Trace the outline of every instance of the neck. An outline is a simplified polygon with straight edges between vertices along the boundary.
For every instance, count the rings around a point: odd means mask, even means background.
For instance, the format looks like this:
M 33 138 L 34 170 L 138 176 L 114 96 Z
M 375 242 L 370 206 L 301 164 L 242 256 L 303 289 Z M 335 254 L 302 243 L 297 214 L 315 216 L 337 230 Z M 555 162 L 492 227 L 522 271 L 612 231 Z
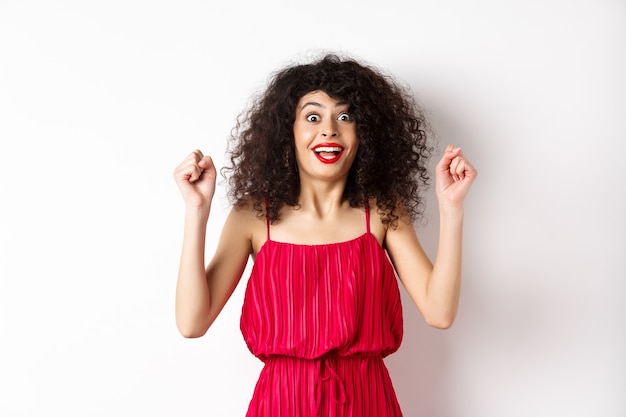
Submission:
M 320 217 L 324 217 L 337 211 L 346 204 L 343 198 L 345 187 L 345 179 L 344 181 L 329 183 L 324 181 L 306 182 L 301 182 L 301 188 L 298 201 L 301 210 L 310 212 Z

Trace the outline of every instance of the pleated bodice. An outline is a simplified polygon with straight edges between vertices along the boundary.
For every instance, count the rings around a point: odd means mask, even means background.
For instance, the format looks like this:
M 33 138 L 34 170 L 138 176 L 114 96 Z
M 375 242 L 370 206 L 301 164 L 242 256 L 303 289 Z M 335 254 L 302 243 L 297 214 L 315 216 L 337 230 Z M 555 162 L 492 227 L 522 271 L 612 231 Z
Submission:
M 403 332 L 402 313 L 399 290 L 393 268 L 381 246 L 369 229 L 369 213 L 367 213 L 367 232 L 349 241 L 319 245 L 303 245 L 272 241 L 269 236 L 257 255 L 246 289 L 240 324 L 243 337 L 251 352 L 266 363 L 257 385 L 247 416 L 287 417 L 300 416 L 401 416 L 382 358 L 399 348 Z M 361 407 L 372 408 L 367 413 Z

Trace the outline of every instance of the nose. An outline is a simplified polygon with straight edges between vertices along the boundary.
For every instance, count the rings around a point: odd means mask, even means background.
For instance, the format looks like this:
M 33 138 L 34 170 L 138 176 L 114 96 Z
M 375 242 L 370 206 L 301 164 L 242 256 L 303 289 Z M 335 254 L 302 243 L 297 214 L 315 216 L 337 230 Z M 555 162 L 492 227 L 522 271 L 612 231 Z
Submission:
M 322 127 L 322 136 L 325 137 L 336 137 L 337 135 L 337 131 L 334 120 L 328 120 Z

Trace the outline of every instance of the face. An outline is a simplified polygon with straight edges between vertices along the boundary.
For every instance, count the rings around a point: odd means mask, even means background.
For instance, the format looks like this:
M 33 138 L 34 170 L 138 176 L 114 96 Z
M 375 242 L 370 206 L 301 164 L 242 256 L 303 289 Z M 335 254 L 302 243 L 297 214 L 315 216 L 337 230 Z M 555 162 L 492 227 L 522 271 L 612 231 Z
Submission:
M 358 147 L 358 139 L 356 135 L 356 125 L 349 112 L 349 106 L 346 102 L 334 99 L 322 91 L 314 91 L 303 96 L 297 106 L 293 129 L 295 141 L 296 157 L 301 177 L 306 176 L 313 178 L 329 180 L 338 180 L 347 178 L 349 170 L 355 158 Z

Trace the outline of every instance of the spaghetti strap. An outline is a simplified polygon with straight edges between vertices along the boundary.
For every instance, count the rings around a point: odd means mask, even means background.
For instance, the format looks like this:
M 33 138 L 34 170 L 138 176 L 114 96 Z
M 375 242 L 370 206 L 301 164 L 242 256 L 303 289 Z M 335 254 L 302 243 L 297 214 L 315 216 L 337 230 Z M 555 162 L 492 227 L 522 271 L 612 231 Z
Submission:
M 267 215 L 267 210 L 269 207 L 269 201 L 266 196 L 265 201 L 266 211 L 265 215 L 266 225 L 267 235 L 266 240 L 269 241 L 270 241 L 270 222 Z
M 366 228 L 368 235 L 370 232 L 370 208 L 368 202 L 366 202 L 365 206 L 366 224 Z

